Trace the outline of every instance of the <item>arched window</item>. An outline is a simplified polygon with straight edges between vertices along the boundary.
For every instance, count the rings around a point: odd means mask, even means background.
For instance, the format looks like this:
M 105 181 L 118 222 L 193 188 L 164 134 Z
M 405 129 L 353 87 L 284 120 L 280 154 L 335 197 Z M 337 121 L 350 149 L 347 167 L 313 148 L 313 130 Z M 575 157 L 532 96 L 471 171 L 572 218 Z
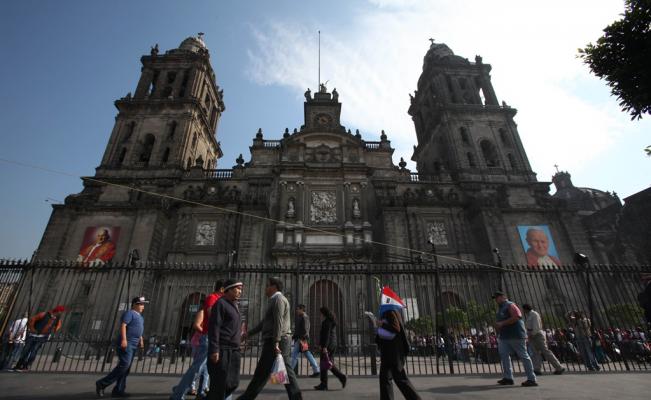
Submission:
M 470 141 L 468 135 L 467 129 L 464 127 L 460 127 L 459 130 L 462 142 L 465 144 L 470 144 Z
M 120 152 L 118 159 L 117 165 L 120 166 L 122 165 L 124 161 L 126 156 L 127 149 L 125 146 Z
M 142 150 L 140 154 L 139 161 L 146 165 L 149 163 L 154 146 L 155 141 L 155 137 L 151 134 L 147 134 L 144 139 L 142 146 Z
M 169 129 L 168 140 L 173 140 L 174 138 L 175 132 L 177 128 L 177 124 L 178 125 L 176 121 L 172 121 L 169 126 L 171 127 Z
M 507 156 L 511 169 L 516 170 L 517 168 L 518 170 L 517 165 L 514 155 L 513 157 L 513 154 L 509 153 Z
M 481 150 L 487 167 L 495 167 L 499 166 L 499 161 L 496 149 L 494 145 L 488 140 L 483 140 L 480 144 Z
M 468 152 L 467 155 L 468 163 L 470 167 L 476 167 L 476 163 L 474 157 L 472 153 Z
M 170 152 L 170 148 L 169 147 L 165 149 L 162 159 L 162 164 L 166 164 L 168 161 Z
M 122 140 L 124 142 L 128 141 L 134 132 L 136 123 L 135 121 L 132 121 L 127 124 L 126 132 Z
M 511 141 L 510 141 L 508 136 L 506 130 L 502 128 L 499 128 L 498 132 L 499 132 L 500 139 L 503 144 L 509 146 L 511 145 Z

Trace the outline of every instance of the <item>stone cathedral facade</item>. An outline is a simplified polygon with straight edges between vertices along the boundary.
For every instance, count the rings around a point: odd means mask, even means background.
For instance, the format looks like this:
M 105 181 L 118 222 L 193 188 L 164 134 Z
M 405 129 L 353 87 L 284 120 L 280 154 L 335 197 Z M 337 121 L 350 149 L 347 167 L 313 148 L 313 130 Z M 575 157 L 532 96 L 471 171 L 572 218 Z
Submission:
M 64 204 L 55 205 L 36 255 L 37 259 L 83 260 L 96 262 L 125 261 L 134 248 L 144 261 L 260 264 L 363 261 L 394 262 L 415 260 L 416 254 L 408 249 L 430 252 L 432 243 L 442 262 L 456 263 L 460 260 L 494 264 L 496 247 L 505 264 L 527 264 L 524 227 L 543 226 L 560 262 L 571 263 L 574 252 L 583 252 L 596 262 L 613 262 L 612 248 L 598 244 L 575 207 L 569 207 L 567 199 L 549 196 L 550 183 L 538 181 L 529 163 L 514 120 L 517 110 L 498 100 L 490 78 L 491 66 L 477 56 L 474 63 L 454 54 L 445 44 L 432 43 L 424 58 L 423 71 L 409 107 L 416 131 L 413 158 L 417 171 L 409 171 L 402 159 L 396 162 L 388 135 L 383 132 L 379 141 L 368 141 L 341 125 L 342 105 L 338 91 L 323 87 L 305 93 L 304 118 L 300 129 L 269 139 L 259 130 L 252 140 L 248 157 L 238 156 L 232 168 L 220 168 L 224 163 L 217 135 L 220 117 L 225 111 L 224 93 L 219 87 L 207 47 L 201 37 L 189 37 L 176 48 L 160 54 L 157 47 L 141 58 L 142 72 L 135 92 L 115 101 L 118 114 L 101 162 L 91 180 L 84 180 L 84 191 L 67 197 Z M 603 207 L 620 202 L 616 197 L 601 191 Z

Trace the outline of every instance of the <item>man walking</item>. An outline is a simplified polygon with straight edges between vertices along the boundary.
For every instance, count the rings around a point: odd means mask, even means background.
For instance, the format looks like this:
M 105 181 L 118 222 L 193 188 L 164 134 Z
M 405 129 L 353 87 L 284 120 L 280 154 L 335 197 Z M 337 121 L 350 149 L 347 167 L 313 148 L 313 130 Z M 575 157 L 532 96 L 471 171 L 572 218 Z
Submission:
M 554 368 L 554 375 L 562 375 L 566 369 L 560 363 L 553 353 L 548 349 L 547 342 L 542 327 L 542 320 L 540 315 L 537 311 L 533 310 L 532 306 L 524 303 L 523 308 L 525 316 L 525 326 L 527 331 L 528 341 L 528 350 L 533 362 L 534 372 L 537 375 L 542 375 L 542 361 L 541 352 L 544 357 Z
M 26 339 L 25 346 L 22 352 L 21 356 L 14 369 L 18 371 L 27 371 L 35 359 L 41 347 L 50 339 L 51 335 L 59 331 L 62 325 L 61 315 L 65 310 L 65 306 L 58 305 L 51 310 L 46 312 L 41 312 L 29 319 L 28 326 L 29 332 Z
M 208 395 L 208 400 L 223 400 L 231 395 L 238 388 L 241 358 L 240 350 L 241 338 L 241 318 L 238 306 L 238 301 L 241 296 L 243 285 L 240 281 L 230 279 L 225 282 L 223 295 L 217 303 L 213 306 L 208 327 L 208 371 L 210 375 L 210 389 Z
M 290 318 L 290 307 L 288 301 L 282 292 L 283 285 L 279 278 L 272 277 L 267 280 L 265 294 L 270 299 L 262 321 L 243 336 L 244 340 L 248 337 L 262 332 L 263 346 L 260 358 L 251 381 L 246 390 L 237 400 L 250 400 L 255 399 L 265 385 L 270 375 L 277 354 L 282 354 L 290 381 L 285 386 L 290 400 L 299 400 L 303 398 L 297 383 L 297 378 L 288 361 L 290 356 L 291 339 Z
M 566 315 L 570 327 L 574 330 L 576 337 L 576 345 L 580 353 L 586 367 L 590 371 L 599 371 L 601 368 L 597 361 L 592 349 L 592 328 L 590 319 L 581 311 L 573 311 Z
M 224 290 L 222 281 L 218 280 L 215 284 L 213 293 L 209 294 L 204 301 L 202 308 L 198 311 L 194 321 L 194 329 L 200 334 L 199 343 L 194 352 L 192 364 L 182 377 L 178 385 L 173 388 L 173 393 L 169 400 L 184 400 L 187 392 L 191 387 L 196 375 L 202 371 L 207 366 L 208 346 L 208 340 L 207 336 L 208 330 L 208 326 L 211 315 L 211 311 L 213 307 L 222 296 Z M 205 397 L 208 386 L 208 382 L 204 380 L 198 392 L 198 397 Z
M 496 316 L 496 322 L 495 327 L 498 332 L 498 350 L 503 370 L 503 378 L 497 382 L 501 385 L 514 385 L 510 353 L 515 352 L 522 362 L 528 379 L 522 383 L 522 386 L 538 386 L 531 359 L 528 354 L 526 348 L 526 333 L 524 324 L 522 320 L 522 314 L 517 305 L 509 300 L 504 292 L 497 291 L 492 295 L 499 307 Z
M 296 310 L 295 328 L 293 336 L 294 343 L 292 348 L 291 361 L 292 369 L 295 369 L 298 363 L 298 358 L 300 354 L 305 355 L 309 362 L 313 370 L 313 374 L 309 377 L 318 377 L 320 374 L 320 369 L 309 349 L 309 338 L 310 324 L 309 317 L 305 311 L 305 305 L 299 304 Z
M 112 391 L 111 397 L 128 397 L 129 395 L 125 392 L 126 386 L 126 381 L 137 347 L 143 348 L 144 346 L 142 334 L 144 330 L 144 319 L 141 315 L 147 302 L 145 297 L 140 296 L 134 298 L 131 303 L 131 309 L 122 314 L 118 338 L 119 344 L 117 348 L 117 353 L 119 361 L 116 367 L 106 376 L 96 382 L 96 393 L 98 397 L 104 397 L 104 389 L 115 382 L 117 382 Z
M 6 333 L 5 338 L 3 341 L 3 349 L 2 358 L 0 362 L 0 370 L 11 367 L 18 356 L 21 354 L 24 347 L 27 332 L 28 314 L 26 311 L 23 316 L 12 322 Z

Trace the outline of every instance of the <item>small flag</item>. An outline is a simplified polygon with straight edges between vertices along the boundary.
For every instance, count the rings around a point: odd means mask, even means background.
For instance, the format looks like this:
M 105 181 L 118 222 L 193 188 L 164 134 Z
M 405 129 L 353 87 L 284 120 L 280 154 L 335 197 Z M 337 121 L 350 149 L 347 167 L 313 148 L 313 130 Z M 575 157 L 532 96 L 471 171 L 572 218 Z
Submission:
M 403 308 L 407 308 L 403 300 L 388 286 L 383 286 L 381 293 L 381 299 L 380 308 L 379 312 L 380 316 L 385 312 L 390 310 L 394 310 L 400 313 Z

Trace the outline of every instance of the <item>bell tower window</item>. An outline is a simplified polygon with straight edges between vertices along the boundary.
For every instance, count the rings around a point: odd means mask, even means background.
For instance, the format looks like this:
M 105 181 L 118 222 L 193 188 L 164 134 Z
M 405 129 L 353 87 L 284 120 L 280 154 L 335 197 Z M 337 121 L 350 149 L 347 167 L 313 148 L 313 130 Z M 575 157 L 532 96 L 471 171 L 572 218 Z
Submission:
M 460 127 L 459 130 L 462 142 L 462 143 L 466 144 L 470 144 L 470 143 L 467 131 L 468 130 L 464 127 Z
M 470 167 L 476 167 L 476 164 L 475 159 L 472 153 L 468 152 L 467 155 L 468 163 Z
M 143 142 L 142 146 L 142 150 L 139 157 L 139 161 L 148 166 L 154 146 L 155 141 L 155 137 L 151 134 L 147 134 Z
M 163 165 L 167 163 L 168 162 L 170 151 L 170 147 L 166 148 L 163 155 L 162 160 L 161 160 Z
M 125 160 L 127 149 L 125 146 L 120 152 L 117 163 L 117 166 L 121 166 Z
M 488 140 L 483 140 L 480 145 L 485 162 L 487 167 L 499 167 L 499 161 L 496 149 L 494 145 Z

